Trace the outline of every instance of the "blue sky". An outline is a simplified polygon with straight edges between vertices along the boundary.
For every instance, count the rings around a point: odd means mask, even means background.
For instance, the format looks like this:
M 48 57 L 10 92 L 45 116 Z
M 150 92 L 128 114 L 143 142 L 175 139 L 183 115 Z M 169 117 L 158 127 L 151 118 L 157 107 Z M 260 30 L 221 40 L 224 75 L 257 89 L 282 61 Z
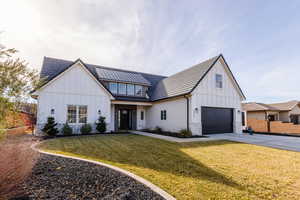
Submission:
M 298 85 L 300 70 L 299 46 L 300 42 L 300 1 L 263 1 L 259 0 L 227 1 L 223 0 L 209 1 L 155 0 L 151 1 L 133 0 L 123 1 L 57 0 L 45 1 L 35 0 L 10 0 L 1 5 L 0 19 L 1 18 L 0 28 L 3 32 L 0 36 L 0 43 L 8 47 L 14 47 L 20 51 L 19 56 L 27 61 L 30 67 L 40 69 L 42 62 L 43 56 L 47 56 L 73 60 L 80 57 L 84 62 L 166 75 L 171 75 L 211 57 L 222 53 L 230 66 L 246 96 L 248 101 L 273 102 L 297 99 L 300 100 L 300 94 Z M 11 16 L 12 12 L 17 14 Z

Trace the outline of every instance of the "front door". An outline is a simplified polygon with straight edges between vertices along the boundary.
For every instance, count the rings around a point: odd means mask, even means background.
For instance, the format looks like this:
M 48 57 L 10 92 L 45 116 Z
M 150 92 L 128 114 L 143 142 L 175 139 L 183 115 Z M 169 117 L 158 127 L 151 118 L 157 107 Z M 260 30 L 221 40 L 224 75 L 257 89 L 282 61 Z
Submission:
M 132 129 L 132 114 L 131 110 L 125 109 L 121 109 L 119 112 L 120 116 L 120 120 L 119 129 L 124 130 L 128 130 Z

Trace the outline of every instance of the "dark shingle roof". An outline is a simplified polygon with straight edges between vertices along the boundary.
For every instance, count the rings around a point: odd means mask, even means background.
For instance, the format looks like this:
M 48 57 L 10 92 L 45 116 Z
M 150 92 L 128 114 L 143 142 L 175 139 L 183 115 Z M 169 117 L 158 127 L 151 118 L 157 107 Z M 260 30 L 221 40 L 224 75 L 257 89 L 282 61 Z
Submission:
M 139 72 L 113 68 L 96 65 L 86 64 L 85 65 L 88 69 L 95 77 L 99 82 L 106 81 L 115 81 L 139 84 L 145 85 L 149 86 L 148 94 L 151 101 L 153 101 L 172 97 L 187 94 L 191 92 L 203 78 L 213 65 L 222 55 L 218 55 L 199 64 L 180 72 L 168 77 L 157 75 Z M 47 77 L 45 81 L 49 81 L 72 65 L 75 62 L 54 58 L 44 57 L 42 69 L 40 75 L 43 78 Z M 143 101 L 141 100 L 150 101 L 145 98 L 143 99 L 136 97 L 119 97 L 116 99 L 123 100 L 136 100 Z
M 182 71 L 162 80 L 158 83 L 155 89 L 155 91 L 151 98 L 153 100 L 159 100 L 159 99 L 171 97 L 189 93 L 193 89 L 206 73 L 209 69 L 216 61 L 219 57 L 220 56 L 216 56 L 199 64 Z

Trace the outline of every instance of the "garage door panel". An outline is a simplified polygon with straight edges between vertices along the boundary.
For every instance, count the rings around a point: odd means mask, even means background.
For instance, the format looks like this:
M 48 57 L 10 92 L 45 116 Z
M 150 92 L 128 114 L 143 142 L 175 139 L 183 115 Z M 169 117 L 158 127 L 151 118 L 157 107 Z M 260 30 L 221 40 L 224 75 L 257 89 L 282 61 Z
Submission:
M 226 133 L 233 132 L 233 109 L 229 108 L 219 108 L 207 107 L 203 107 L 201 108 L 202 122 L 202 130 L 203 134 L 222 133 Z

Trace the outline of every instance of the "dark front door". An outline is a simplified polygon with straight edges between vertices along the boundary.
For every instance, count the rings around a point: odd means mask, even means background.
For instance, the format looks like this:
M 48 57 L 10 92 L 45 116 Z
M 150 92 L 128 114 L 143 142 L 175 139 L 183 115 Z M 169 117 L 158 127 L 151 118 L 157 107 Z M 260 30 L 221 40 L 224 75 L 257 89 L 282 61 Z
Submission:
M 119 129 L 124 130 L 128 130 L 132 129 L 132 111 L 127 109 L 123 109 L 119 110 L 120 119 L 119 128 Z
M 120 129 L 128 130 L 129 126 L 129 117 L 128 110 L 120 110 Z
M 233 109 L 227 108 L 220 108 L 206 107 L 202 107 L 201 110 L 202 124 L 202 128 L 203 134 L 223 133 L 232 133 L 233 131 Z

